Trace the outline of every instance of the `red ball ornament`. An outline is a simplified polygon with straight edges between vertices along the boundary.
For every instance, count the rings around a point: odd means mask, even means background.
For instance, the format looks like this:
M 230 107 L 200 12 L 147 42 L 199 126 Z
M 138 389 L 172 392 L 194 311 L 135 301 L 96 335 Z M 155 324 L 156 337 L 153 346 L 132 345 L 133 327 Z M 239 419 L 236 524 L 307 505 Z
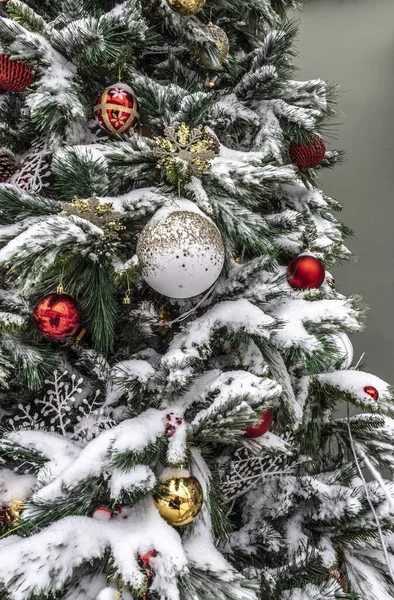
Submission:
M 256 427 L 250 427 L 246 428 L 244 433 L 245 437 L 251 438 L 255 438 L 259 437 L 268 432 L 273 422 L 273 412 L 272 408 L 265 412 L 260 415 L 260 424 Z
M 293 288 L 301 290 L 315 288 L 319 288 L 322 284 L 325 278 L 325 269 L 321 261 L 312 255 L 308 254 L 302 254 L 293 260 L 288 266 L 287 273 L 288 282 Z
M 94 108 L 95 117 L 102 127 L 109 132 L 115 134 L 123 133 L 133 128 L 139 123 L 140 115 L 138 102 L 130 87 L 122 83 L 118 83 L 106 88 L 97 98 Z
M 323 139 L 319 136 L 315 136 L 309 144 L 303 145 L 294 141 L 290 143 L 289 152 L 292 163 L 298 166 L 302 170 L 314 168 L 318 166 L 324 158 L 326 150 Z
M 34 82 L 35 78 L 34 72 L 31 66 L 26 61 L 14 60 L 10 60 L 9 56 L 0 53 L 0 88 L 8 92 L 23 92 Z
M 112 513 L 111 510 L 106 507 L 99 507 L 93 512 L 92 517 L 94 519 L 98 521 L 105 522 L 109 521 L 112 517 Z
M 378 391 L 375 387 L 371 386 L 367 386 L 365 387 L 364 388 L 364 392 L 370 396 L 374 401 L 377 401 L 379 398 L 379 393 Z
M 75 299 L 68 295 L 63 293 L 51 293 L 42 298 L 36 305 L 33 312 L 33 319 L 36 327 L 43 336 L 55 340 L 61 340 L 73 335 L 79 329 L 81 320 L 78 305 Z

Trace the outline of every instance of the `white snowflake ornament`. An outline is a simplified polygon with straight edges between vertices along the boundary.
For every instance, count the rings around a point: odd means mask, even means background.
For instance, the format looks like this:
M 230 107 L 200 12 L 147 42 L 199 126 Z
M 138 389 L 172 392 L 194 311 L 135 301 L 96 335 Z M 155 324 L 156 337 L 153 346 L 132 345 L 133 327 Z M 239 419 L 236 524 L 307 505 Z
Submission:
M 145 227 L 140 236 L 137 247 L 137 255 L 141 266 L 144 279 L 154 290 L 166 296 L 174 298 L 190 298 L 201 294 L 213 285 L 218 278 L 223 268 L 225 254 L 223 241 L 218 229 L 211 219 L 202 212 L 191 202 L 184 200 L 179 200 L 170 207 L 166 206 L 159 210 Z

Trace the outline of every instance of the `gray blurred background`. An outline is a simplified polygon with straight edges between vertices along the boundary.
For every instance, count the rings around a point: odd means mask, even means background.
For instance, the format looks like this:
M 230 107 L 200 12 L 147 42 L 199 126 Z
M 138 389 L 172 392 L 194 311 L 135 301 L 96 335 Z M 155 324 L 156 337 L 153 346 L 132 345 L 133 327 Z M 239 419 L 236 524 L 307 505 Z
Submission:
M 297 79 L 321 78 L 340 84 L 342 92 L 339 98 L 338 135 L 337 140 L 325 139 L 333 147 L 344 149 L 347 153 L 347 162 L 323 174 L 322 187 L 327 194 L 339 200 L 344 207 L 339 219 L 356 232 L 356 238 L 349 241 L 348 246 L 358 257 L 358 263 L 346 263 L 333 271 L 337 284 L 337 289 L 347 295 L 354 293 L 361 294 L 369 307 L 367 327 L 363 333 L 352 336 L 356 359 L 365 351 L 364 363 L 367 370 L 394 384 L 394 193 L 393 189 L 394 135 L 394 0 L 309 0 L 301 13 L 295 15 L 300 21 L 297 64 L 300 68 Z

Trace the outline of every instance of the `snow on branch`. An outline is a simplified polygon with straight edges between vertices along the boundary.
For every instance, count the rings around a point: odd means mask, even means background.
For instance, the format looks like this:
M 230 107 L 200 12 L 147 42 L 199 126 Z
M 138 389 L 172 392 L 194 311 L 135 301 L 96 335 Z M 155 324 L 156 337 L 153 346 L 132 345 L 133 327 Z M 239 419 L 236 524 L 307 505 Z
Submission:
M 59 475 L 75 460 L 79 457 L 81 450 L 79 446 L 70 439 L 59 434 L 45 431 L 33 430 L 8 431 L 0 440 L 0 455 L 5 455 L 9 457 L 24 458 L 27 452 L 31 455 L 40 459 L 40 464 L 44 466 L 38 471 L 40 478 L 51 480 Z
M 29 31 L 11 19 L 1 19 L 0 30 L 4 36 L 8 35 L 9 41 L 7 48 L 9 54 L 30 60 L 35 64 L 38 75 L 34 89 L 29 91 L 26 102 L 31 112 L 31 117 L 43 131 L 50 127 L 54 130 L 61 131 L 68 122 L 84 121 L 86 108 L 82 103 L 78 94 L 77 77 L 76 67 L 64 56 L 59 53 L 43 35 Z
M 0 469 L 0 507 L 8 504 L 14 501 L 25 501 L 30 495 L 35 485 L 36 477 L 31 474 L 19 475 L 8 469 Z
M 207 358 L 211 352 L 211 342 L 215 334 L 224 329 L 227 334 L 244 334 L 261 338 L 268 341 L 272 335 L 272 331 L 275 325 L 275 319 L 269 316 L 245 299 L 240 299 L 236 301 L 227 301 L 220 303 L 213 307 L 205 314 L 187 325 L 174 339 L 167 354 L 163 356 L 162 364 L 172 369 L 174 377 L 176 371 L 180 369 L 179 377 L 183 377 L 182 371 L 188 370 L 187 361 L 194 358 L 201 359 Z M 180 367 L 180 363 L 185 363 L 184 368 Z
M 54 264 L 61 253 L 65 251 L 82 252 L 90 249 L 91 243 L 104 235 L 103 230 L 84 219 L 73 215 L 54 215 L 35 223 L 30 227 L 12 239 L 0 251 L 0 263 L 8 264 L 19 271 L 19 275 L 25 289 L 29 290 L 40 281 Z
M 165 204 L 168 202 L 168 196 L 161 194 L 153 187 L 146 188 L 139 188 L 120 196 L 114 197 L 105 196 L 99 198 L 101 203 L 112 203 L 116 211 L 130 213 L 133 219 L 138 219 L 142 217 L 145 217 L 155 212 Z
M 100 522 L 87 517 L 67 517 L 53 524 L 27 539 L 23 539 L 12 536 L 0 541 L 0 581 L 6 585 L 10 600 L 24 600 L 33 595 L 46 593 L 48 589 L 59 591 L 72 581 L 74 570 L 96 559 L 103 558 L 108 549 L 113 559 L 114 568 L 126 586 L 133 590 L 143 589 L 146 576 L 138 564 L 138 557 L 154 549 L 159 554 L 151 561 L 155 576 L 151 586 L 163 599 L 178 600 L 177 575 L 185 571 L 187 561 L 178 532 L 163 521 L 150 498 L 124 510 L 109 522 Z
M 269 312 L 284 324 L 275 334 L 275 339 L 279 347 L 283 349 L 298 348 L 310 356 L 315 352 L 324 350 L 322 344 L 314 333 L 318 329 L 319 333 L 331 333 L 337 331 L 347 331 L 352 332 L 361 330 L 362 325 L 359 321 L 359 312 L 352 307 L 351 302 L 343 300 L 321 300 L 309 301 L 305 299 L 293 298 L 273 300 L 269 307 Z
M 265 152 L 244 152 L 234 150 L 221 146 L 221 154 L 212 161 L 212 168 L 208 175 L 213 181 L 229 194 L 236 197 L 243 196 L 247 196 L 249 189 L 253 190 L 259 188 L 260 194 L 271 185 L 276 185 L 289 181 L 294 178 L 294 167 L 290 165 L 283 166 L 272 164 L 263 164 L 267 157 Z
M 40 503 L 50 502 L 57 498 L 62 498 L 66 496 L 69 490 L 75 487 L 81 482 L 90 477 L 99 477 L 106 471 L 112 472 L 111 461 L 112 456 L 125 452 L 141 453 L 151 444 L 155 443 L 157 439 L 164 435 L 165 421 L 163 411 L 149 409 L 135 418 L 126 420 L 109 430 L 104 431 L 81 450 L 79 456 L 56 478 L 37 492 L 33 499 Z
M 286 119 L 291 122 L 303 127 L 308 130 L 313 130 L 316 125 L 316 123 L 321 114 L 319 110 L 295 106 L 288 103 L 281 99 L 269 100 L 269 105 L 273 110 L 277 117 Z
M 222 443 L 238 440 L 244 429 L 250 422 L 258 419 L 258 413 L 263 412 L 272 406 L 273 401 L 279 397 L 282 391 L 281 386 L 273 380 L 266 378 L 260 378 L 246 371 L 230 371 L 221 374 L 207 387 L 196 401 L 203 402 L 208 398 L 213 399 L 208 407 L 198 412 L 191 425 L 192 431 L 196 436 L 201 429 L 205 439 L 215 438 Z
M 380 412 L 394 417 L 393 398 L 392 391 L 387 383 L 378 377 L 369 373 L 356 370 L 338 370 L 330 373 L 324 373 L 317 376 L 317 380 L 324 386 L 343 393 L 345 397 L 354 404 L 370 412 Z M 375 401 L 364 389 L 370 386 L 374 387 L 378 392 L 379 397 Z
M 288 291 L 287 281 L 283 281 L 282 273 L 274 272 L 274 266 L 273 259 L 269 256 L 259 256 L 244 264 L 234 263 L 234 267 L 226 279 L 220 280 L 215 292 L 216 297 L 222 299 L 230 299 L 245 298 L 255 303 L 262 303 L 267 301 L 267 296 L 271 301 L 274 296 L 279 296 Z

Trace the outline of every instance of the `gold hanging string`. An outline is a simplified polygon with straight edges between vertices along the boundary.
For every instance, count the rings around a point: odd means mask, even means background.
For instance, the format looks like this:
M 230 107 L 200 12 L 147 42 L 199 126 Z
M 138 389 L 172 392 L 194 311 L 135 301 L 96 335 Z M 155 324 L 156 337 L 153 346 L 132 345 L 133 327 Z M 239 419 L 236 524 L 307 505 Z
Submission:
M 130 277 L 128 273 L 126 276 L 127 284 L 127 288 L 126 293 L 123 299 L 123 304 L 126 305 L 130 305 L 131 303 L 131 297 L 130 299 L 131 291 L 131 286 Z
M 86 333 L 87 331 L 86 329 L 82 329 L 78 335 L 76 339 L 76 343 L 78 344 L 82 339 Z
M 64 287 L 63 283 L 64 275 L 64 265 L 63 263 L 61 270 L 59 278 L 59 284 L 58 284 L 56 292 L 59 294 L 65 293 L 64 292 Z
M 121 82 L 122 72 L 122 65 L 121 61 L 119 61 L 118 66 L 118 82 Z

